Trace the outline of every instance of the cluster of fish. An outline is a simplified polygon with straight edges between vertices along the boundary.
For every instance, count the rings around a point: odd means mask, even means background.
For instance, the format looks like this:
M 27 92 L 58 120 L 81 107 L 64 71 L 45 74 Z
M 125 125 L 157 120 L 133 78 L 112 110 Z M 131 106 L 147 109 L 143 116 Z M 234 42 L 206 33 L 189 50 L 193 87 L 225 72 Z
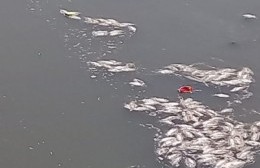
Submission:
M 99 60 L 101 61 L 93 62 L 92 61 L 86 62 L 90 65 L 95 66 L 93 67 L 103 68 L 110 72 L 115 72 L 113 73 L 122 72 L 128 72 L 135 71 L 136 69 L 136 68 L 134 63 L 124 63 L 113 60 Z
M 180 166 L 183 162 L 188 168 L 203 167 L 226 168 L 239 168 L 249 163 L 252 163 L 254 159 L 254 155 L 260 146 L 260 122 L 256 122 L 252 124 L 246 124 L 235 120 L 228 116 L 225 116 L 220 113 L 209 108 L 201 103 L 190 98 L 180 100 L 176 102 L 172 102 L 165 98 L 151 97 L 153 98 L 132 101 L 124 106 L 131 111 L 143 111 L 160 115 L 160 122 L 168 128 L 156 138 L 156 154 L 158 155 L 158 159 L 167 163 L 172 166 Z M 228 110 L 230 109 L 223 109 L 222 111 Z
M 136 32 L 136 28 L 134 24 L 132 23 L 121 23 L 113 19 L 107 18 L 109 19 L 101 18 L 82 17 L 81 17 L 79 12 L 68 11 L 64 9 L 60 9 L 60 13 L 66 17 L 71 18 L 69 19 L 83 20 L 85 23 L 95 25 L 106 27 L 108 27 L 113 30 L 105 30 L 93 31 L 92 34 L 94 36 L 115 36 L 122 35 L 125 33 L 124 28 L 126 28 L 130 31 L 128 32 L 132 33 L 132 34 Z
M 252 124 L 248 124 L 237 121 L 224 114 L 233 112 L 234 108 L 225 108 L 219 111 L 215 111 L 200 103 L 190 98 L 186 99 L 181 99 L 176 102 L 163 98 L 154 97 L 146 99 L 131 101 L 123 106 L 131 111 L 143 111 L 149 113 L 150 116 L 159 116 L 160 122 L 163 126 L 159 135 L 155 138 L 156 146 L 156 152 L 158 159 L 172 166 L 178 166 L 184 163 L 188 168 L 203 167 L 228 168 L 238 168 L 254 161 L 254 156 L 260 146 L 260 131 L 260 122 L 256 122 Z M 226 68 L 221 69 L 207 66 L 203 68 L 197 65 L 171 64 L 156 72 L 163 74 L 171 74 L 183 76 L 191 80 L 203 83 L 207 85 L 227 86 L 231 92 L 238 93 L 242 92 L 244 97 L 250 97 L 250 93 L 248 89 L 253 80 L 253 72 L 248 68 L 242 68 L 241 70 Z M 62 9 L 59 12 L 68 18 L 80 20 L 96 28 L 91 33 L 92 37 L 120 37 L 128 34 L 132 35 L 136 32 L 136 28 L 134 24 L 130 23 L 121 23 L 113 19 L 82 17 L 79 12 L 72 12 Z M 88 61 L 91 70 L 104 69 L 109 72 L 117 73 L 118 72 L 127 72 L 136 71 L 136 67 L 134 63 L 124 63 L 113 60 L 100 60 L 98 61 Z M 146 86 L 145 82 L 136 78 L 128 83 L 132 86 L 142 87 Z M 226 94 L 214 94 L 214 96 L 221 97 L 230 97 Z M 253 15 L 244 15 L 246 19 L 254 19 Z M 77 44 L 72 47 L 81 48 Z M 83 36 L 87 32 L 82 31 Z M 86 51 L 88 55 L 91 51 Z
M 238 86 L 238 87 L 231 90 L 234 92 L 245 89 L 248 85 L 254 81 L 252 76 L 254 72 L 250 69 L 246 67 L 244 67 L 240 70 L 229 68 L 224 68 L 220 69 L 218 68 L 210 67 L 210 69 L 201 69 L 197 66 L 195 65 L 175 64 L 171 64 L 158 71 L 158 73 L 165 74 L 174 74 L 183 76 L 189 79 L 207 84 L 210 83 L 215 85 L 224 86 Z

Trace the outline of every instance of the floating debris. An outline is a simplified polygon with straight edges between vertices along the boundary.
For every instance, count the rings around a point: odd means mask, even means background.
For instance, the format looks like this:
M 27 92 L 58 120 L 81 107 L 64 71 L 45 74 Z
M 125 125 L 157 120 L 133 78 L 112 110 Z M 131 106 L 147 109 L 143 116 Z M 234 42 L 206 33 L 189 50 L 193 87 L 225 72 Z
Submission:
M 128 83 L 132 86 L 134 86 L 142 87 L 146 86 L 145 82 L 139 79 L 135 78 L 136 79 L 132 79 L 134 80 Z
M 243 17 L 246 19 L 257 19 L 256 15 L 248 13 L 244 14 L 243 13 Z
M 213 96 L 217 97 L 226 98 L 231 97 L 229 95 L 225 94 L 214 94 Z
M 79 17 L 80 13 L 79 12 L 69 11 L 68 11 L 64 9 L 60 9 L 60 13 L 65 16 L 69 18 L 74 19 L 80 20 L 82 18 Z
M 93 62 L 88 62 L 88 64 L 93 66 L 107 69 L 107 71 L 112 72 L 128 72 L 135 71 L 136 69 L 135 64 L 133 63 L 127 63 L 125 64 L 121 62 L 118 62 L 114 60 L 99 60 L 101 61 Z
M 124 106 L 131 111 L 147 111 L 149 115 L 152 112 L 156 113 L 159 117 L 162 124 L 166 125 L 169 129 L 157 136 L 156 140 L 156 153 L 159 159 L 168 162 L 170 165 L 178 167 L 181 163 L 185 163 L 188 168 L 197 167 L 234 168 L 240 168 L 254 161 L 254 156 L 260 148 L 260 123 L 259 121 L 252 124 L 243 123 L 235 120 L 209 108 L 201 103 L 190 98 L 180 100 L 176 102 L 172 102 L 167 99 L 161 98 L 156 98 L 158 99 L 167 100 L 164 102 L 157 101 L 153 98 L 148 99 L 134 100 Z M 222 113 L 234 111 L 232 109 L 222 109 Z
M 183 86 L 179 88 L 178 91 L 180 93 L 192 93 L 193 89 L 192 86 Z

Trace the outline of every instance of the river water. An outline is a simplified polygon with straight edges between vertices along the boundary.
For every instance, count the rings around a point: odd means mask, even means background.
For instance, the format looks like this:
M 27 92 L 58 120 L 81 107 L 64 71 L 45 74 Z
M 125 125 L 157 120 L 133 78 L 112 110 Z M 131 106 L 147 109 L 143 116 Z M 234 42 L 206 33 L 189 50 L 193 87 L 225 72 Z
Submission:
M 260 120 L 259 111 L 260 88 L 257 84 L 260 78 L 259 58 L 260 44 L 259 19 L 244 19 L 242 14 L 251 13 L 260 18 L 260 1 L 254 0 L 221 0 L 217 1 L 195 0 L 158 1 L 152 0 L 135 1 L 103 0 L 44 0 L 38 1 L 32 0 L 0 1 L 0 21 L 1 25 L 0 34 L 0 96 L 0 167 L 13 168 L 54 168 L 58 167 L 69 168 L 156 168 L 167 167 L 166 162 L 159 160 L 155 153 L 156 144 L 154 140 L 157 132 L 153 125 L 160 127 L 157 118 L 142 112 L 131 112 L 124 108 L 124 103 L 137 99 L 153 97 L 162 97 L 177 101 L 178 97 L 177 89 L 182 85 L 193 85 L 198 91 L 185 96 L 199 101 L 213 109 L 219 110 L 227 106 L 227 99 L 211 96 L 219 91 L 219 87 L 206 86 L 202 83 L 190 80 L 182 76 L 166 75 L 157 75 L 155 71 L 173 63 L 190 64 L 199 63 L 220 68 L 228 67 L 238 69 L 248 66 L 254 73 L 254 82 L 250 84 L 249 91 L 254 94 L 231 107 L 235 109 L 231 116 L 236 120 L 245 123 L 251 123 Z M 83 16 L 94 18 L 112 18 L 121 22 L 129 22 L 134 24 L 137 31 L 133 33 L 128 31 L 125 35 L 118 37 L 93 37 L 92 31 L 105 29 L 104 27 L 90 25 L 78 20 L 68 19 L 58 12 L 62 8 L 81 12 Z M 103 59 L 134 63 L 137 68 L 136 72 L 112 73 L 98 69 L 92 69 L 87 62 Z M 141 79 L 146 82 L 146 87 L 131 87 L 128 83 L 135 78 Z M 260 160 L 256 153 L 253 163 L 244 166 L 250 168 L 256 168 L 260 166 Z

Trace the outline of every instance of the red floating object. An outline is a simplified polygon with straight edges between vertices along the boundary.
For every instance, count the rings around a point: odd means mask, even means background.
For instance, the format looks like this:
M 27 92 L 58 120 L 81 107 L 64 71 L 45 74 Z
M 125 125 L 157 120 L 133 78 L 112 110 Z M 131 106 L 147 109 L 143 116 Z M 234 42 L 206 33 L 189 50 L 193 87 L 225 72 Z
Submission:
M 192 86 L 183 86 L 179 88 L 178 91 L 180 93 L 192 93 L 193 89 Z

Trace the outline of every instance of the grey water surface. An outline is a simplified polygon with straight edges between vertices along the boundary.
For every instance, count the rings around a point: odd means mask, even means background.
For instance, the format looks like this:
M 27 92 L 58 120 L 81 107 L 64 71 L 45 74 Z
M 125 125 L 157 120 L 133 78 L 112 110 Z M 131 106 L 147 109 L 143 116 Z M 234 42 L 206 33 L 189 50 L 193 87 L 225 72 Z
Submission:
M 133 1 L 127 0 L 36 0 L 1 0 L 0 5 L 0 167 L 7 168 L 105 168 L 155 168 L 168 167 L 159 161 L 154 153 L 154 137 L 157 131 L 144 125 L 149 124 L 158 124 L 155 118 L 142 113 L 129 112 L 123 108 L 124 103 L 135 97 L 146 97 L 157 96 L 175 99 L 178 95 L 177 90 L 179 86 L 189 84 L 203 91 L 197 92 L 189 96 L 213 108 L 219 109 L 227 104 L 223 99 L 212 98 L 214 88 L 182 78 L 165 76 L 158 76 L 151 73 L 155 70 L 172 63 L 182 63 L 186 64 L 201 63 L 217 67 L 229 67 L 236 68 L 249 67 L 254 73 L 255 82 L 251 85 L 250 90 L 254 95 L 235 106 L 234 116 L 238 121 L 247 122 L 252 122 L 260 120 L 259 111 L 260 86 L 258 84 L 260 77 L 259 57 L 260 49 L 260 0 L 166 0 L 162 1 L 150 0 Z M 75 20 L 69 20 L 59 13 L 60 8 L 79 11 L 85 16 L 111 18 L 125 22 L 130 22 L 136 25 L 137 31 L 133 36 L 118 38 L 116 50 L 108 53 L 107 59 L 115 59 L 126 62 L 134 62 L 139 69 L 137 72 L 122 73 L 111 76 L 102 72 L 94 75 L 98 77 L 92 78 L 85 60 L 82 60 L 82 54 L 72 46 L 82 41 L 77 35 L 78 30 L 84 30 L 85 24 Z M 84 43 L 81 49 L 91 49 L 97 54 L 91 54 L 85 59 L 94 60 L 99 57 L 104 42 L 92 38 L 93 43 Z M 137 77 L 143 80 L 148 84 L 146 88 L 134 89 L 128 85 L 129 81 Z M 247 20 L 242 17 L 246 13 L 255 14 L 259 19 Z M 258 168 L 260 164 L 260 157 L 256 156 L 255 163 L 247 166 L 249 168 Z

